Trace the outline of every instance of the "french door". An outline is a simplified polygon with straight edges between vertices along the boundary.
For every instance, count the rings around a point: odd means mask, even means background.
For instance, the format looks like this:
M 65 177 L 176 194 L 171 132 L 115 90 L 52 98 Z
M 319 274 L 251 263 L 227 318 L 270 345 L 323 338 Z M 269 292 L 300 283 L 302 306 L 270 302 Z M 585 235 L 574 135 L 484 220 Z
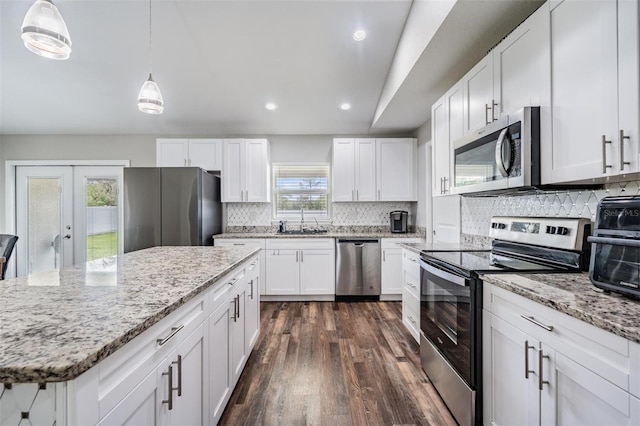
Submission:
M 54 269 L 122 253 L 122 240 L 121 236 L 122 222 L 121 204 L 122 166 L 17 166 L 16 171 L 16 233 L 20 237 L 16 246 L 17 276 Z

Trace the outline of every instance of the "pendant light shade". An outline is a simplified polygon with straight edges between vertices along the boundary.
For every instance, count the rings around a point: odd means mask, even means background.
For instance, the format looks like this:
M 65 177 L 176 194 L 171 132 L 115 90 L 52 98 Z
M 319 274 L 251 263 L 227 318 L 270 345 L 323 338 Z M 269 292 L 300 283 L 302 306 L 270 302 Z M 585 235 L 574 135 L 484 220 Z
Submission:
M 144 82 L 138 96 L 138 107 L 141 112 L 152 114 L 162 114 L 163 110 L 163 99 L 159 87 L 155 81 L 154 82 L 150 73 L 148 79 L 148 80 Z
M 51 0 L 37 0 L 30 8 L 25 16 L 22 26 L 22 39 L 26 48 L 39 55 L 48 58 L 59 60 L 64 60 L 70 57 L 71 49 L 71 41 L 67 27 L 57 7 L 53 4 Z

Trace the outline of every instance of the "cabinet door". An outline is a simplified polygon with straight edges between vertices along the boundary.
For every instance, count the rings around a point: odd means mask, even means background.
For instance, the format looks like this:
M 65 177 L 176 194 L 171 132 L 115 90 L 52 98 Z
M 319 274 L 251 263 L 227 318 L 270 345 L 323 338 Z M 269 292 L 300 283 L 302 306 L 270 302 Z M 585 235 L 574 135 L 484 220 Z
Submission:
M 613 173 L 616 167 L 617 139 L 617 98 L 618 94 L 617 79 L 617 6 L 615 1 L 563 1 L 550 11 L 551 39 L 552 134 L 552 139 L 541 146 L 542 183 L 555 183 L 606 176 Z
M 377 196 L 376 191 L 376 146 L 375 139 L 355 139 L 355 179 L 356 201 L 376 201 Z
M 218 139 L 189 139 L 189 165 L 193 167 L 199 167 L 206 170 L 215 170 L 220 171 L 222 168 L 222 140 Z
M 299 254 L 298 250 L 284 249 L 277 249 L 275 250 L 266 250 L 266 295 L 273 295 L 300 294 L 299 259 Z
M 260 290 L 261 286 L 260 277 L 260 265 L 259 258 L 257 258 L 248 266 L 247 279 L 247 296 L 245 314 L 246 312 L 246 323 L 247 351 L 250 352 L 254 346 L 259 335 L 260 327 Z
M 415 139 L 393 139 L 376 139 L 377 174 L 378 190 L 377 201 L 417 201 L 416 179 L 417 171 L 417 157 L 416 153 L 417 149 L 417 144 Z
M 210 386 L 209 395 L 210 417 L 209 424 L 217 424 L 223 412 L 227 402 L 230 397 L 233 385 L 231 371 L 230 346 L 231 338 L 230 334 L 232 317 L 234 312 L 232 304 L 224 302 L 208 319 L 209 335 L 208 346 L 209 344 L 209 355 L 210 359 L 209 364 L 210 371 L 209 386 Z
M 157 139 L 156 144 L 156 167 L 184 167 L 188 166 L 189 150 L 188 152 L 189 146 L 188 139 Z
M 154 425 L 161 424 L 160 420 L 162 400 L 160 389 L 160 370 L 163 366 L 154 370 L 147 376 L 112 410 L 98 423 L 100 426 L 119 425 Z
M 640 163 L 639 159 L 640 151 L 640 89 L 639 85 L 640 61 L 640 27 L 638 23 L 640 19 L 640 9 L 638 1 L 627 1 L 623 0 L 618 2 L 618 46 L 619 100 L 619 128 L 628 138 L 618 139 L 618 143 L 622 146 L 622 151 L 619 155 L 619 173 L 636 172 L 640 170 Z M 627 161 L 631 164 L 623 164 Z
M 392 294 L 397 295 L 402 294 L 403 280 L 402 255 L 402 248 L 384 248 L 382 251 L 381 278 L 381 294 L 385 295 Z
M 246 317 L 246 283 L 242 282 L 234 293 L 230 303 L 234 314 L 230 322 L 230 348 L 231 356 L 230 356 L 232 371 L 231 370 L 232 380 L 232 386 L 235 386 L 244 366 L 246 362 L 247 356 Z
M 608 425 L 639 425 L 638 421 L 637 400 L 624 391 L 598 375 L 562 354 L 543 344 L 542 347 L 543 363 L 542 379 L 550 384 L 543 384 L 543 390 L 541 394 L 541 424 Z
M 448 129 L 448 138 L 447 151 L 443 156 L 441 161 L 446 161 L 446 164 L 439 166 L 447 170 L 442 186 L 445 194 L 449 194 L 451 188 L 454 184 L 455 176 L 455 170 L 453 166 L 453 143 L 464 136 L 464 96 L 462 88 L 462 83 L 458 83 L 451 88 L 445 95 L 446 109 L 446 121 Z
M 537 351 L 539 343 L 505 321 L 491 314 L 487 311 L 483 311 L 485 330 L 483 338 L 484 346 L 483 362 L 484 402 L 484 424 L 491 425 L 539 425 L 539 413 L 540 409 L 538 383 Z
M 167 359 L 172 365 L 174 392 L 172 390 L 173 406 L 169 413 L 170 419 L 168 424 L 177 425 L 201 425 L 206 423 L 204 413 L 203 397 L 205 393 L 205 387 L 209 387 L 204 374 L 205 368 L 204 349 L 204 328 L 201 323 L 174 351 Z
M 335 294 L 335 252 L 332 250 L 318 250 L 309 249 L 305 250 L 300 250 L 300 294 L 310 294 L 314 295 L 331 294 Z
M 536 11 L 493 49 L 493 84 L 496 107 L 494 115 L 497 118 L 514 112 L 525 106 L 541 106 L 546 108 L 550 107 L 550 53 L 549 4 L 547 3 Z
M 450 161 L 450 156 L 449 133 L 446 109 L 446 96 L 442 96 L 437 102 L 433 104 L 431 112 L 432 138 L 432 166 L 433 186 L 432 193 L 434 197 L 445 194 L 445 184 L 449 183 Z
M 244 176 L 244 172 L 245 162 L 244 157 L 245 153 L 244 146 L 244 139 L 225 139 L 223 142 L 223 165 L 221 177 L 222 197 L 222 202 L 240 202 L 244 201 L 244 191 L 245 187 Z
M 355 201 L 355 174 L 354 170 L 355 160 L 355 156 L 354 139 L 334 139 L 333 143 L 332 182 L 332 201 L 336 202 L 343 201 Z
M 245 161 L 245 201 L 252 202 L 270 202 L 270 180 L 269 171 L 268 142 L 264 139 L 246 139 L 246 144 L 245 153 L 246 157 Z
M 462 79 L 464 98 L 464 130 L 465 134 L 469 132 L 485 126 L 496 119 L 494 110 L 493 91 L 493 64 L 492 55 L 489 54 L 471 69 Z
M 437 242 L 458 243 L 460 240 L 461 224 L 461 215 L 460 196 L 456 195 L 450 195 L 441 197 L 434 197 L 432 201 L 432 215 L 433 243 Z

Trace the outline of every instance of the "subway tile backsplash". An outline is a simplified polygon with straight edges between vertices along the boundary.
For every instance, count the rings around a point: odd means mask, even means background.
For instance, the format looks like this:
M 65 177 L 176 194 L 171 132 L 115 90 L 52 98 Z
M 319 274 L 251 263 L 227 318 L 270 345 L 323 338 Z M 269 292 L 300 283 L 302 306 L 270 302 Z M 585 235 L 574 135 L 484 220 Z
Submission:
M 461 204 L 461 228 L 464 241 L 466 236 L 472 235 L 488 237 L 491 217 L 498 216 L 584 217 L 594 221 L 598 201 L 607 196 L 632 195 L 640 195 L 640 181 L 626 182 L 607 184 L 604 189 L 596 190 L 574 190 L 545 192 L 541 191 L 531 194 L 515 196 L 475 197 L 462 197 Z
M 407 202 L 361 202 L 357 203 L 332 203 L 331 225 L 336 226 L 389 226 L 389 212 L 396 210 L 404 210 L 409 212 L 409 224 L 415 224 L 415 203 Z M 268 203 L 227 203 L 227 226 L 271 226 L 272 205 Z

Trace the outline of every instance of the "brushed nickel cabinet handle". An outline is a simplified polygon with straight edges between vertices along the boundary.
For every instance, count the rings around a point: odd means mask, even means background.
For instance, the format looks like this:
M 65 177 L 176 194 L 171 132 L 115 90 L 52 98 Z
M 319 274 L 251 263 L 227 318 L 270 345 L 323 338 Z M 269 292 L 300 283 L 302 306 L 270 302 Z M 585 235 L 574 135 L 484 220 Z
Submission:
M 448 191 L 447 185 L 448 179 L 449 178 L 445 177 L 443 179 L 444 183 L 443 187 L 444 189 L 443 193 L 446 194 Z
M 619 139 L 620 147 L 619 151 L 620 159 L 620 171 L 624 171 L 624 166 L 626 165 L 630 165 L 631 163 L 627 161 L 624 161 L 624 140 L 626 139 L 630 140 L 630 136 L 625 136 L 624 134 L 624 130 L 621 129 L 619 133 Z
M 164 372 L 163 371 L 162 376 L 168 375 L 168 399 L 166 400 L 162 400 L 162 404 L 168 403 L 168 410 L 172 410 L 173 406 L 173 367 L 170 365 L 168 368 L 168 372 Z
M 356 201 L 359 201 L 359 191 L 360 190 L 356 189 Z
M 240 279 L 236 277 L 237 278 L 235 278 L 228 282 L 229 287 L 230 286 L 232 286 Z
M 378 201 L 382 200 L 381 199 L 381 192 L 379 188 L 378 190 Z
M 606 161 L 606 146 L 607 144 L 611 144 L 611 140 L 606 140 L 606 135 L 602 135 L 602 162 L 603 166 L 602 173 L 604 174 L 606 173 L 608 168 L 612 168 L 612 165 L 607 164 Z
M 386 250 L 383 250 L 383 254 L 382 252 L 383 256 L 382 256 L 383 258 L 383 262 L 386 262 Z
M 528 344 L 528 341 L 525 341 L 524 347 L 525 355 L 525 379 L 529 379 L 529 373 L 533 373 L 536 371 L 532 370 L 529 370 L 529 349 L 535 349 L 535 347 Z
M 181 325 L 177 327 L 172 327 L 169 335 L 163 338 L 159 338 L 155 341 L 159 344 L 160 347 L 166 343 L 182 329 L 184 328 L 184 325 Z
M 237 309 L 236 304 L 237 300 L 235 296 L 233 299 L 233 305 L 234 305 L 233 309 L 233 313 L 231 317 L 235 323 L 236 321 L 237 323 L 236 310 Z
M 498 103 L 494 102 L 496 101 L 492 99 L 492 109 L 491 107 L 492 112 L 491 114 L 492 122 L 495 121 L 497 121 L 497 118 L 495 118 L 495 110 L 498 105 Z
M 299 251 L 296 251 L 296 262 L 299 262 Z
M 543 385 L 545 384 L 550 385 L 549 381 L 547 381 L 543 380 L 543 359 L 547 359 L 551 358 L 547 355 L 544 355 L 542 349 L 539 349 L 538 353 L 539 355 L 539 390 L 542 391 L 543 389 Z
M 490 123 L 488 116 L 488 112 L 490 108 L 488 104 L 485 104 L 485 125 L 491 124 Z
M 237 311 L 237 317 L 239 320 L 240 316 L 240 295 L 238 295 L 236 296 L 237 300 L 237 305 L 236 303 Z
M 172 364 L 177 364 L 178 372 L 178 387 L 171 390 L 177 390 L 178 392 L 178 396 L 182 396 L 182 356 L 178 354 L 178 358 L 177 361 L 173 361 Z
M 549 326 L 542 323 L 537 320 L 532 316 L 519 315 L 522 316 L 520 317 L 550 332 L 554 330 L 554 326 Z
M 300 254 L 300 261 L 301 263 L 304 262 L 304 253 L 301 249 Z

